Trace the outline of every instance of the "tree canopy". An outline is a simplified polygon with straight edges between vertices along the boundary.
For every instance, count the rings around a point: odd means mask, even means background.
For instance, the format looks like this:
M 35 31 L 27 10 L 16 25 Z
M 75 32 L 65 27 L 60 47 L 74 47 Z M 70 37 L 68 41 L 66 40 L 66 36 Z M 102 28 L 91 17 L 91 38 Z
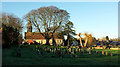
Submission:
M 69 14 L 66 10 L 60 9 L 54 6 L 50 6 L 46 7 L 41 7 L 35 10 L 31 10 L 28 14 L 24 16 L 24 19 L 27 21 L 29 21 L 29 18 L 31 23 L 32 23 L 32 27 L 33 25 L 40 33 L 41 34 L 45 37 L 47 42 L 45 43 L 48 44 L 49 44 L 49 38 L 50 40 L 53 36 L 53 35 L 58 29 L 63 27 L 63 25 L 64 27 L 67 22 L 68 24 L 69 18 Z M 51 33 L 51 37 L 50 35 Z
M 3 46 L 1 47 L 6 47 L 4 48 L 9 47 L 13 45 L 18 45 L 22 39 L 22 36 L 20 32 L 22 31 L 22 23 L 20 19 L 15 16 L 11 14 L 9 14 L 3 13 L 2 16 L 2 44 Z

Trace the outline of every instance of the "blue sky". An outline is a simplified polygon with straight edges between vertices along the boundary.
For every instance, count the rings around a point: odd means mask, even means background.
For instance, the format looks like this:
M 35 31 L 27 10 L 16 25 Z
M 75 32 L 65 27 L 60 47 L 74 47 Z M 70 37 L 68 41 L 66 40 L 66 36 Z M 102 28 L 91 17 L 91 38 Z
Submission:
M 41 7 L 50 6 L 55 6 L 61 9 L 67 10 L 70 14 L 70 22 L 71 20 L 74 24 L 74 26 L 77 34 L 78 33 L 80 32 L 83 33 L 85 32 L 92 33 L 93 36 L 97 38 L 101 38 L 107 36 L 109 36 L 111 38 L 117 38 L 118 36 L 118 3 L 116 2 L 3 2 L 2 5 L 2 12 L 11 13 L 12 13 L 22 19 L 23 16 L 27 14 L 27 13 L 33 9 L 37 9 Z M 25 24 L 28 22 L 24 22 Z

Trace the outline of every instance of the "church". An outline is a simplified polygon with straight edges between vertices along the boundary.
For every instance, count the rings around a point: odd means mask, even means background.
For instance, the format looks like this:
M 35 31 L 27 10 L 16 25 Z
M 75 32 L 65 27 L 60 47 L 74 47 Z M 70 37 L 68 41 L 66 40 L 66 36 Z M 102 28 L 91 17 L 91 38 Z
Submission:
M 29 21 L 27 25 L 27 32 L 25 32 L 25 42 L 29 41 L 30 40 L 35 41 L 40 44 L 46 44 L 46 39 L 42 36 L 43 35 L 39 33 L 41 32 L 32 32 L 32 25 L 30 21 Z M 63 41 L 62 37 L 58 36 L 57 32 L 56 34 L 55 32 L 53 36 L 56 43 L 56 45 L 63 45 Z M 54 45 L 52 43 L 52 39 L 49 40 L 50 45 Z

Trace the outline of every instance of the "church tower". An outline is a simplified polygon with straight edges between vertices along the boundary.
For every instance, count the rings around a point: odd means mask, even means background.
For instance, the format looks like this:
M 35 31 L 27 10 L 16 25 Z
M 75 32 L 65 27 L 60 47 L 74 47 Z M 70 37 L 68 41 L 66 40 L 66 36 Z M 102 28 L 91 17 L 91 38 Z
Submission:
M 30 19 L 30 17 L 27 25 L 27 32 L 32 32 L 32 25 Z

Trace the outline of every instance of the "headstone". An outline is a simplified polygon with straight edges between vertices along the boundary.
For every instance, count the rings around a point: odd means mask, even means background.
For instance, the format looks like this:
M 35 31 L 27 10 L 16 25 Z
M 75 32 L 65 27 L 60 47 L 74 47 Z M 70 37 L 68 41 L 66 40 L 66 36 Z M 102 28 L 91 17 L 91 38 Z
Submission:
M 81 52 L 84 53 L 84 50 Z
M 83 55 L 83 52 L 80 52 L 81 55 Z
M 100 52 L 99 50 L 99 54 L 102 54 L 101 50 Z
M 75 55 L 76 59 L 78 56 L 79 55 Z
M 88 53 L 89 53 L 88 49 L 87 52 Z
M 71 48 L 69 48 L 69 52 L 71 52 Z
M 102 55 L 104 55 L 104 51 L 102 51 Z
M 75 51 L 77 52 L 78 51 L 76 47 Z
M 106 54 L 107 57 L 108 53 L 107 50 L 105 54 Z
M 51 48 L 50 51 L 51 53 Z
M 74 54 L 74 50 L 70 53 L 73 54 Z
M 21 57 L 21 49 L 19 47 L 17 50 L 17 56 L 20 57 Z
M 113 56 L 111 51 L 110 54 L 112 56 Z
M 93 55 L 94 53 L 94 51 L 90 51 L 92 52 Z
M 38 54 L 41 54 L 40 50 L 39 52 L 38 50 Z
M 44 51 L 46 51 L 46 48 L 44 46 Z
M 96 51 L 97 54 L 100 54 L 98 53 L 100 52 Z
M 60 56 L 62 59 L 63 55 L 62 54 L 64 53 L 61 52 Z
M 38 47 L 37 45 L 36 48 Z
M 75 52 L 73 53 L 76 53 L 76 49 L 72 50 Z
M 79 49 L 79 53 L 81 51 L 80 47 Z
M 89 54 L 91 54 L 91 51 L 89 51 Z
M 55 54 L 56 49 L 55 47 L 54 52 Z

